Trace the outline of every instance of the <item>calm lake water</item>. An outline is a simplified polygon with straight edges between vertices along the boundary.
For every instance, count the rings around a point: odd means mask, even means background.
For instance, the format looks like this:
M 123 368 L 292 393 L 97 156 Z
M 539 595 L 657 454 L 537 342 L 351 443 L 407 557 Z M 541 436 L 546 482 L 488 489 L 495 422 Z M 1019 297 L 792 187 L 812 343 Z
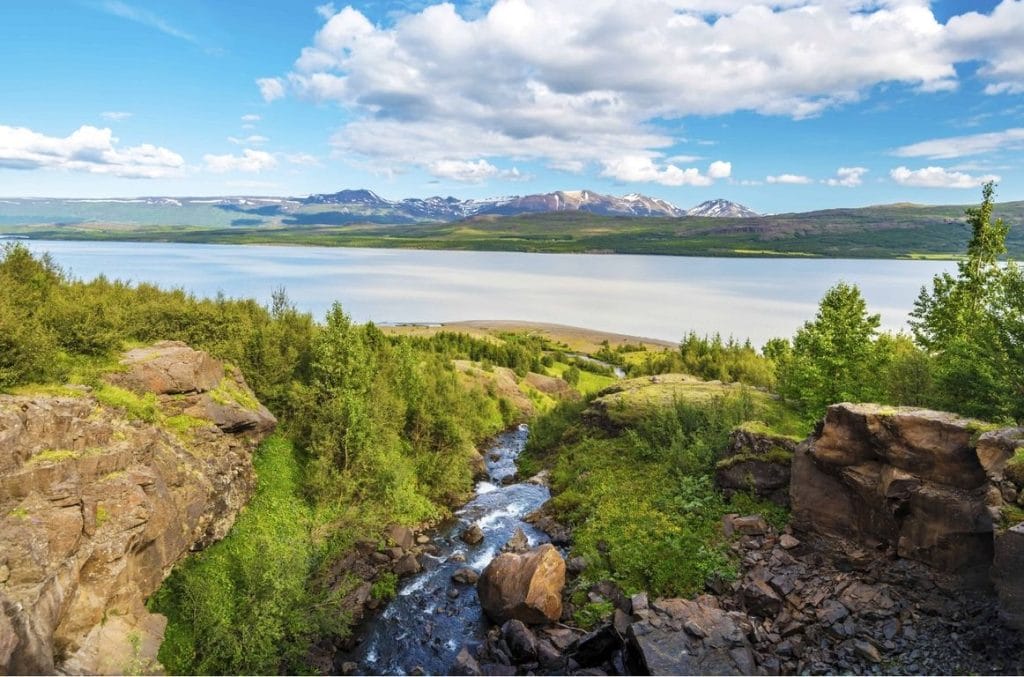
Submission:
M 559 323 L 675 341 L 691 330 L 753 339 L 757 346 L 773 336 L 789 336 L 814 314 L 818 300 L 829 287 L 841 280 L 858 284 L 873 311 L 881 314 L 884 328 L 902 329 L 921 286 L 929 283 L 934 274 L 956 267 L 952 262 L 873 260 L 819 260 L 666 257 L 633 255 L 578 255 L 396 250 L 271 246 L 49 241 L 29 241 L 32 250 L 47 251 L 76 277 L 90 278 L 102 273 L 112 278 L 184 288 L 199 295 L 246 296 L 268 303 L 273 289 L 284 286 L 294 304 L 321 317 L 336 299 L 356 321 L 395 322 L 431 322 L 508 319 Z

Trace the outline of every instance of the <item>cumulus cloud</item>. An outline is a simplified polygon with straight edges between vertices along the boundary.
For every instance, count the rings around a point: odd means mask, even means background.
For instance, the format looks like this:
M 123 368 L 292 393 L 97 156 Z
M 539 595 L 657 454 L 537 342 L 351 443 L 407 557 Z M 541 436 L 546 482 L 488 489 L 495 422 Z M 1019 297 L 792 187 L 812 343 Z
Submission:
M 583 7 L 574 0 L 496 0 L 485 13 L 460 14 L 453 4 L 436 4 L 400 16 L 388 25 L 375 25 L 355 8 L 320 7 L 325 23 L 285 76 L 258 80 L 264 100 L 273 101 L 289 92 L 312 101 L 337 103 L 349 112 L 349 119 L 332 140 L 340 153 L 363 155 L 387 166 L 404 163 L 427 167 L 439 161 L 475 162 L 485 158 L 508 157 L 597 165 L 614 175 L 641 174 L 663 183 L 711 178 L 660 159 L 675 140 L 655 127 L 655 120 L 747 110 L 801 119 L 858 99 L 879 83 L 897 82 L 931 92 L 956 86 L 955 56 L 946 41 L 945 30 L 923 0 L 784 0 L 762 4 L 723 0 L 596 0 Z
M 836 177 L 827 179 L 823 181 L 826 185 L 836 187 L 857 187 L 863 183 L 863 177 L 869 170 L 863 167 L 841 167 L 837 169 Z
M 708 176 L 713 179 L 721 179 L 731 177 L 732 166 L 730 162 L 718 161 L 714 161 L 709 165 L 708 172 Z
M 271 153 L 246 148 L 241 155 L 226 154 L 222 155 L 207 154 L 203 156 L 206 169 L 211 172 L 218 173 L 223 173 L 235 171 L 257 173 L 267 169 L 271 169 L 277 165 L 277 160 Z
M 524 178 L 516 167 L 509 170 L 502 170 L 485 160 L 480 159 L 476 161 L 446 160 L 439 160 L 431 163 L 428 168 L 429 172 L 435 177 L 470 183 L 479 183 L 494 178 L 502 178 L 512 180 L 520 180 Z
M 122 121 L 129 118 L 133 115 L 131 112 L 117 111 L 110 111 L 106 112 L 102 112 L 100 115 L 104 119 L 112 121 Z
M 983 61 L 979 74 L 991 81 L 985 88 L 985 92 L 991 95 L 1024 93 L 1024 41 L 1021 37 L 1024 33 L 1024 3 L 1019 0 L 1004 0 L 988 15 L 973 11 L 951 18 L 947 24 L 947 39 L 950 46 L 956 50 L 961 59 L 975 59 Z
M 631 155 L 604 161 L 601 175 L 625 182 L 645 182 L 656 183 L 667 186 L 708 186 L 713 184 L 715 179 L 726 178 L 731 175 L 731 162 L 716 161 L 711 163 L 706 174 L 693 167 L 684 169 L 670 163 L 660 164 L 651 158 L 640 155 Z
M 261 116 L 257 114 L 246 114 L 241 116 L 241 121 L 248 123 L 256 122 L 261 120 Z
M 799 175 L 785 173 L 785 174 L 769 176 L 765 177 L 765 182 L 769 184 L 779 184 L 800 185 L 809 184 L 813 181 L 810 177 Z
M 264 101 L 269 102 L 285 97 L 285 89 L 283 81 L 279 78 L 259 78 L 256 82 Z
M 119 147 L 111 129 L 83 125 L 66 137 L 54 137 L 45 135 L 24 127 L 0 126 L 0 168 L 27 169 L 49 168 L 133 178 L 158 178 L 181 175 L 186 165 L 182 156 L 168 149 L 149 144 L 127 147 Z
M 911 170 L 903 165 L 890 171 L 891 178 L 897 183 L 904 186 L 934 188 L 955 188 L 972 189 L 989 181 L 999 181 L 1000 177 L 995 175 L 973 176 L 965 172 L 953 171 L 941 167 L 931 166 L 916 170 Z
M 930 159 L 948 159 L 981 154 L 1001 150 L 1016 150 L 1024 148 L 1024 128 L 1012 128 L 1003 131 L 927 140 L 895 149 L 892 154 L 901 157 L 926 157 Z

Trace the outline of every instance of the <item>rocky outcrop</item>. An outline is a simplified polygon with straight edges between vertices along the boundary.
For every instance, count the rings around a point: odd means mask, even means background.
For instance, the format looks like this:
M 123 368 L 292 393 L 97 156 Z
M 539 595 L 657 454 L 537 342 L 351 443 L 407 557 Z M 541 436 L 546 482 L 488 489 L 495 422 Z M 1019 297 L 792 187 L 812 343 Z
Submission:
M 838 404 L 830 407 L 817 435 L 799 447 L 793 461 L 791 492 L 794 527 L 800 530 L 848 538 L 877 550 L 920 561 L 940 571 L 958 574 L 967 582 L 980 583 L 987 581 L 992 560 L 994 517 L 990 481 L 976 451 L 979 423 L 943 412 L 906 408 L 895 409 L 871 405 Z
M 715 468 L 715 484 L 728 497 L 738 491 L 746 491 L 785 507 L 789 506 L 789 490 L 792 458 L 799 442 L 793 438 L 777 434 L 756 423 L 751 423 L 737 427 L 730 435 L 729 444 Z
M 565 583 L 565 561 L 552 544 L 545 544 L 524 553 L 504 553 L 493 559 L 481 575 L 477 584 L 478 593 L 483 610 L 493 622 L 500 624 L 513 619 L 533 624 L 557 621 L 562 613 L 562 593 Z
M 110 380 L 139 395 L 109 386 L 97 390 L 65 388 L 60 395 L 0 396 L 0 673 L 123 673 L 156 669 L 155 655 L 163 635 L 164 618 L 146 612 L 144 601 L 187 553 L 224 537 L 255 488 L 251 457 L 255 445 L 275 424 L 274 418 L 257 402 L 237 371 L 181 343 L 167 343 L 127 353 L 122 371 Z
M 742 613 L 722 611 L 714 598 L 705 596 L 697 600 L 671 599 L 658 600 L 650 609 L 640 611 L 641 620 L 628 626 L 627 635 L 632 655 L 644 675 L 748 675 L 757 673 L 753 649 L 742 628 L 749 624 Z

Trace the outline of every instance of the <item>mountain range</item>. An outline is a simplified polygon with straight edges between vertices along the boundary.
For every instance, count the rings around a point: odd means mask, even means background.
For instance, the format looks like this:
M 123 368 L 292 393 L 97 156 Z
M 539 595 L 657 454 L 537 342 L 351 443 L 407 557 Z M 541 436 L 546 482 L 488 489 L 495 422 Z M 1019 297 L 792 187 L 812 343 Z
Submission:
M 510 216 L 522 214 L 577 211 L 601 215 L 678 217 L 687 216 L 738 217 L 755 217 L 760 215 L 742 205 L 721 199 L 707 201 L 689 210 L 682 209 L 667 201 L 635 193 L 618 197 L 587 190 L 564 191 L 478 200 L 462 200 L 452 197 L 409 198 L 397 201 L 386 200 L 370 190 L 341 190 L 330 194 L 316 194 L 300 200 L 303 205 L 328 205 L 349 210 L 381 212 L 391 212 L 394 216 L 418 220 L 452 221 L 475 216 Z

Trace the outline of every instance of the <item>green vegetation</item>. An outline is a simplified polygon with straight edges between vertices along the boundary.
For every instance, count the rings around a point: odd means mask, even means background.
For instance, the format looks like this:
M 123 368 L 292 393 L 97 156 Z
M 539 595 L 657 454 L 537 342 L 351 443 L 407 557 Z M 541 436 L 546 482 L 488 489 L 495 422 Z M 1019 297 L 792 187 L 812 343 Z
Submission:
M 158 659 L 173 674 L 209 674 L 213 673 L 264 674 L 298 670 L 302 665 L 304 647 L 317 631 L 326 630 L 333 621 L 308 583 L 318 554 L 310 535 L 315 523 L 314 509 L 302 494 L 302 463 L 292 444 L 277 435 L 265 441 L 254 459 L 259 482 L 255 496 L 238 518 L 228 537 L 179 565 L 150 601 L 150 607 L 170 618 Z
M 398 576 L 391 572 L 385 572 L 372 584 L 370 592 L 372 599 L 386 601 L 395 597 L 397 593 Z
M 65 212 L 55 217 L 52 204 L 33 215 L 34 204 L 0 205 L 0 227 L 6 233 L 41 239 L 103 240 L 253 244 L 278 244 L 394 248 L 579 253 L 587 252 L 695 256 L 787 256 L 806 257 L 955 259 L 963 250 L 970 234 L 964 229 L 963 206 L 887 205 L 738 219 L 693 217 L 679 218 L 619 217 L 573 212 L 530 214 L 505 217 L 483 216 L 452 223 L 402 223 L 377 214 L 348 214 L 331 205 L 306 205 L 294 211 L 267 214 L 264 206 L 255 211 L 232 211 L 194 204 L 162 209 L 152 205 L 89 205 L 70 202 L 60 208 Z M 1024 201 L 999 204 L 999 211 L 1011 224 L 1024 222 Z M 1018 255 L 1024 251 L 1024 236 L 1015 232 L 1009 240 L 1010 250 Z
M 943 274 L 934 278 L 931 290 L 923 289 L 915 305 L 912 322 L 915 338 L 922 347 L 935 357 L 933 374 L 937 386 L 936 401 L 941 405 L 973 416 L 1018 419 L 1024 418 L 1024 272 L 1013 260 L 1003 265 L 999 259 L 1007 250 L 1008 225 L 1000 219 L 992 220 L 994 187 L 990 182 L 984 187 L 982 205 L 967 211 L 972 236 L 967 248 L 967 258 L 958 263 L 958 275 Z
M 748 497 L 734 497 L 732 504 L 714 489 L 712 479 L 714 464 L 734 426 L 756 417 L 785 428 L 791 425 L 777 406 L 767 406 L 769 398 L 744 388 L 729 389 L 718 386 L 717 394 L 682 400 L 675 391 L 634 415 L 623 417 L 631 422 L 616 435 L 582 423 L 579 415 L 586 403 L 563 404 L 534 423 L 527 455 L 532 465 L 551 467 L 555 512 L 574 526 L 574 553 L 586 558 L 585 582 L 612 578 L 628 591 L 648 590 L 655 595 L 690 595 L 700 590 L 709 577 L 731 578 L 737 569 L 721 530 L 721 517 L 728 512 L 756 512 L 777 517 L 777 509 Z M 583 607 L 584 621 L 595 610 Z
M 79 456 L 78 452 L 66 449 L 48 449 L 40 452 L 31 457 L 27 463 L 35 465 L 50 463 L 59 463 Z
M 801 440 L 830 403 L 841 400 L 936 406 L 991 420 L 1024 419 L 1024 276 L 1016 265 L 998 263 L 1012 234 L 993 217 L 989 185 L 981 207 L 968 213 L 972 235 L 957 276 L 939 276 L 918 301 L 912 336 L 883 334 L 856 287 L 840 283 L 825 295 L 817 312 L 792 338 L 771 340 L 762 350 L 730 338 L 685 336 L 676 351 L 602 343 L 589 360 L 533 332 L 480 336 L 442 331 L 426 337 L 386 334 L 372 324 L 357 325 L 335 304 L 322 324 L 294 308 L 280 290 L 268 309 L 250 300 L 196 298 L 184 292 L 106 280 L 73 281 L 46 256 L 34 257 L 23 246 L 8 245 L 0 259 L 0 391 L 80 396 L 84 391 L 55 383 L 89 386 L 96 400 L 134 420 L 159 424 L 186 440 L 205 421 L 164 410 L 157 399 L 108 384 L 102 375 L 117 369 L 120 350 L 158 340 L 179 339 L 238 366 L 257 395 L 281 420 L 281 432 L 265 442 L 255 457 L 258 490 L 227 538 L 182 563 L 149 602 L 170 619 L 160 659 L 172 673 L 269 673 L 302 671 L 311 641 L 326 635 L 345 636 L 350 623 L 339 602 L 359 581 L 325 584 L 332 565 L 360 539 L 376 539 L 391 524 L 418 526 L 442 520 L 472 489 L 471 464 L 475 443 L 522 417 L 531 406 L 537 412 L 522 473 L 551 468 L 555 510 L 575 527 L 573 550 L 588 562 L 580 587 L 610 577 L 629 591 L 645 589 L 655 595 L 684 595 L 699 591 L 708 578 L 729 579 L 737 569 L 720 524 L 726 512 L 759 513 L 778 527 L 786 522 L 787 512 L 740 492 L 727 500 L 713 487 L 712 473 L 734 427 Z M 528 372 L 560 376 L 585 396 L 581 402 L 559 402 L 527 381 Z M 255 408 L 259 403 L 238 387 L 231 370 L 211 396 L 217 401 Z M 563 223 L 580 227 L 571 244 L 618 237 L 613 230 L 584 239 L 589 217 L 570 215 Z M 398 579 L 382 575 L 371 586 L 374 599 L 394 596 Z M 582 602 L 575 622 L 594 623 L 609 609 Z M 58 462 L 76 456 L 69 450 L 48 450 L 30 462 Z M 688 241 L 676 232 L 700 225 L 682 220 L 659 243 Z M 1019 453 L 1006 468 L 1009 478 L 1024 478 L 1024 459 Z M 871 239 L 883 245 L 893 230 L 872 231 Z M 800 246 L 810 250 L 823 240 L 801 235 Z M 787 463 L 789 454 L 780 446 L 768 459 Z M 620 366 L 632 379 L 616 379 L 608 365 Z M 920 236 L 912 218 L 899 232 Z M 638 229 L 626 241 L 640 241 L 651 233 Z M 406 238 L 398 227 L 379 237 Z M 525 217 L 519 221 L 536 227 L 544 221 Z M 97 508 L 97 524 L 110 517 Z

